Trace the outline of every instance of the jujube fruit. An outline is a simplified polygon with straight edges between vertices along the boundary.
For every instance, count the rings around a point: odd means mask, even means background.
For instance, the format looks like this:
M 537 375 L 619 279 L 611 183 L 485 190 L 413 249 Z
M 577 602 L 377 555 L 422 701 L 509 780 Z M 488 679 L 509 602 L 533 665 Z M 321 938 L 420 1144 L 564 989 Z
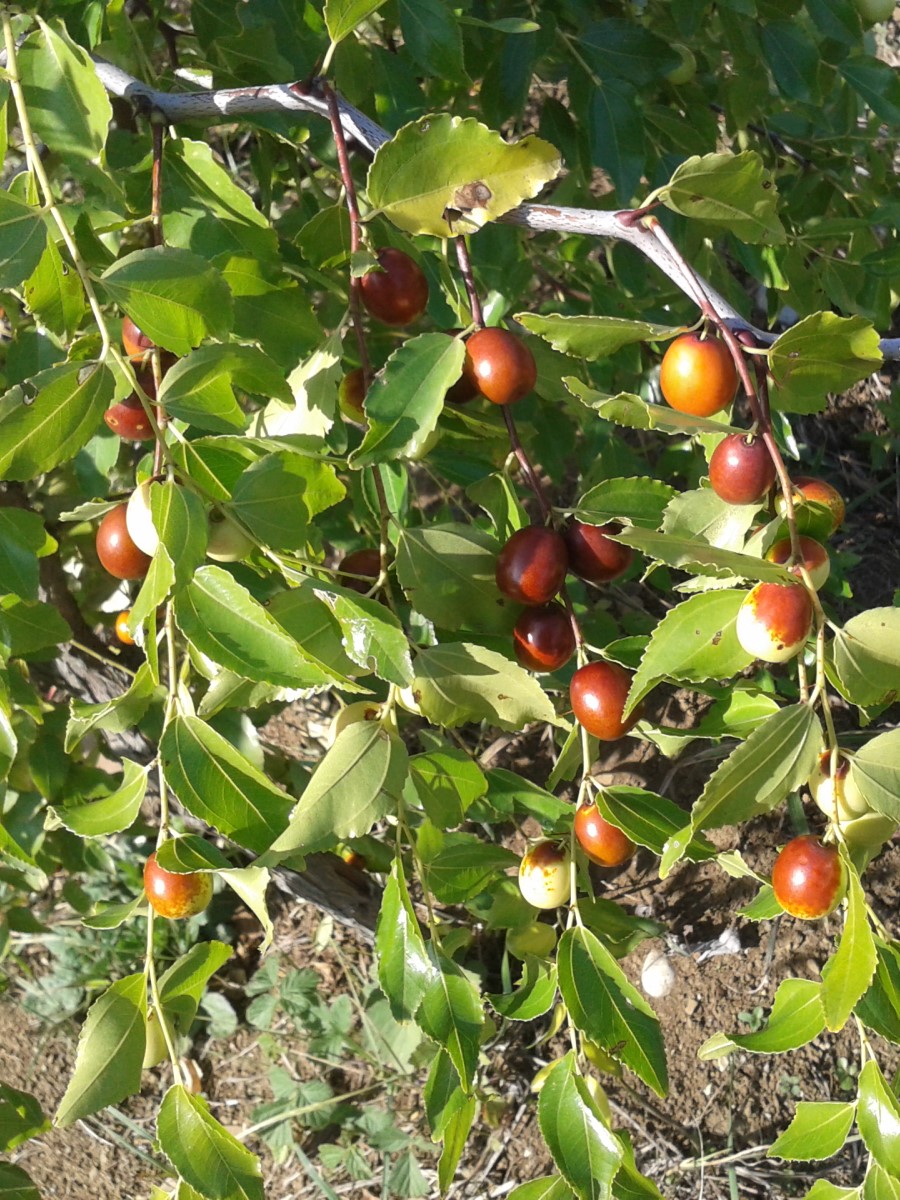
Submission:
M 553 672 L 564 666 L 575 652 L 576 642 L 569 616 L 562 606 L 556 603 L 545 606 L 528 608 L 521 613 L 513 629 L 514 652 L 520 664 L 530 670 L 537 672 Z
M 737 505 L 745 505 L 759 503 L 772 488 L 776 477 L 775 465 L 763 440 L 751 435 L 733 434 L 725 437 L 716 447 L 711 456 L 709 466 L 709 477 L 713 491 L 725 502 Z
M 519 337 L 504 329 L 493 327 L 478 330 L 467 339 L 463 378 L 469 381 L 476 391 L 494 404 L 505 405 L 518 401 L 534 388 L 537 378 L 536 363 L 530 350 Z
M 773 867 L 772 884 L 775 897 L 783 909 L 791 915 L 803 919 L 817 919 L 827 915 L 835 909 L 843 894 L 846 882 L 844 870 L 837 847 L 824 845 L 812 835 L 802 835 L 791 840 L 780 852 Z
M 862 794 L 850 769 L 850 760 L 838 751 L 834 773 L 831 773 L 832 756 L 830 751 L 824 750 L 819 756 L 816 767 L 808 780 L 808 786 L 814 802 L 829 819 L 844 822 L 863 815 L 871 810 Z
M 619 527 L 612 523 L 596 526 L 573 520 L 567 528 L 564 535 L 568 553 L 570 571 L 585 581 L 595 584 L 609 582 L 619 577 L 627 571 L 633 559 L 633 550 L 628 546 L 613 540 L 609 534 L 618 532 Z
M 340 409 L 350 420 L 358 422 L 365 421 L 364 401 L 366 393 L 364 370 L 359 366 L 344 375 L 339 386 L 338 401 Z
M 250 553 L 254 544 L 244 531 L 222 513 L 213 510 L 208 519 L 208 535 L 206 555 L 215 561 L 226 562 L 234 562 L 242 560 Z
M 146 861 L 143 875 L 145 890 L 150 906 L 161 916 L 173 919 L 181 919 L 196 915 L 207 907 L 213 895 L 213 879 L 209 872 L 194 872 L 180 873 L 167 871 L 158 864 L 155 850 Z
M 385 247 L 375 253 L 380 269 L 372 270 L 360 278 L 359 285 L 363 303 L 370 314 L 385 324 L 393 326 L 406 325 L 418 318 L 425 310 L 428 300 L 428 284 L 424 273 L 415 261 L 403 251 L 392 247 Z
M 120 504 L 105 515 L 97 528 L 96 541 L 96 550 L 101 564 L 108 573 L 116 578 L 124 580 L 133 580 L 142 579 L 147 573 L 152 559 L 137 547 L 128 531 L 126 521 L 126 504 Z
M 802 583 L 785 584 L 770 582 L 759 582 L 753 587 L 741 603 L 736 620 L 735 632 L 740 645 L 752 657 L 772 664 L 785 662 L 799 654 L 810 636 L 814 614 L 812 600 Z
M 543 526 L 529 526 L 514 532 L 501 549 L 497 559 L 495 577 L 498 589 L 506 596 L 522 604 L 537 606 L 546 604 L 557 594 L 564 582 L 568 564 L 566 545 L 562 536 L 554 530 Z
M 159 544 L 159 536 L 152 518 L 150 495 L 152 480 L 145 480 L 134 489 L 127 503 L 126 510 L 126 522 L 128 531 L 133 541 L 138 548 L 151 557 L 155 554 Z
M 115 630 L 118 640 L 124 644 L 130 646 L 135 644 L 134 639 L 128 627 L 128 623 L 131 612 L 130 608 L 117 613 L 115 624 Z
M 805 568 L 813 585 L 817 590 L 823 586 L 830 574 L 830 561 L 827 551 L 818 541 L 805 535 L 799 535 L 799 542 Z M 788 537 L 779 540 L 770 547 L 765 556 L 767 560 L 780 565 L 786 565 L 792 557 L 792 540 Z M 799 566 L 795 565 L 788 568 L 793 574 L 800 575 Z
M 545 909 L 555 908 L 569 901 L 571 893 L 570 857 L 568 851 L 554 841 L 544 840 L 538 842 L 527 851 L 520 863 L 518 877 L 520 890 L 525 900 L 536 908 Z
M 792 481 L 794 504 L 810 501 L 824 506 L 830 510 L 832 525 L 831 532 L 835 531 L 842 525 L 845 515 L 845 503 L 839 492 L 827 482 L 817 478 L 805 476 L 797 476 Z M 776 496 L 776 509 L 780 515 L 784 515 L 786 507 L 783 494 Z
M 628 733 L 642 716 L 642 704 L 637 705 L 627 718 L 623 716 L 625 705 L 632 681 L 632 674 L 615 662 L 595 661 L 580 667 L 573 676 L 570 686 L 570 698 L 575 718 L 589 733 L 601 740 L 612 741 Z
M 665 399 L 671 407 L 681 412 L 702 417 L 709 417 L 725 409 L 733 400 L 738 380 L 737 371 L 730 351 L 724 343 L 714 336 L 703 336 L 698 332 L 680 335 L 671 343 L 663 358 L 660 371 L 660 388 Z
M 538 921 L 533 921 L 525 925 L 511 930 L 507 933 L 506 946 L 510 953 L 521 959 L 530 954 L 539 957 L 547 957 L 555 947 L 557 939 L 556 932 L 552 926 L 546 923 Z
M 125 441 L 139 441 L 152 440 L 155 435 L 143 405 L 136 396 L 131 396 L 110 406 L 104 414 L 104 420 L 110 429 Z
M 146 355 L 155 348 L 155 344 L 136 324 L 129 316 L 125 316 L 122 325 L 122 342 L 126 353 L 134 363 L 143 361 Z
M 363 548 L 346 555 L 341 561 L 338 568 L 344 577 L 340 579 L 341 584 L 366 596 L 380 573 L 381 563 L 379 550 L 375 548 Z M 353 578 L 349 576 L 358 576 L 363 578 Z
M 594 802 L 580 805 L 576 811 L 574 821 L 575 836 L 587 857 L 595 864 L 606 867 L 619 866 L 630 858 L 636 850 L 636 845 L 617 827 L 605 819 L 600 813 Z

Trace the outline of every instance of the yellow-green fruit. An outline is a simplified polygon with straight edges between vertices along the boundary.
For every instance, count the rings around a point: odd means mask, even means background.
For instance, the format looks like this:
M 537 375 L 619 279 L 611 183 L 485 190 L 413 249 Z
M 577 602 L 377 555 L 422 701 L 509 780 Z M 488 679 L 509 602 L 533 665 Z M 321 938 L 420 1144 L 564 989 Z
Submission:
M 570 861 L 569 851 L 552 840 L 542 840 L 535 844 L 523 857 L 520 864 L 518 876 L 520 891 L 527 902 L 540 909 L 552 909 L 568 902 L 571 894 Z
M 167 1057 L 168 1051 L 164 1035 L 156 1009 L 151 1007 L 147 1013 L 145 1051 L 141 1069 L 148 1069 L 156 1066 Z
M 834 776 L 831 772 L 831 753 L 825 749 L 819 756 L 816 767 L 808 781 L 808 786 L 813 799 L 822 812 L 832 821 L 837 820 L 844 823 L 869 812 L 869 806 L 859 788 L 848 759 L 841 754 L 837 754 Z
M 150 504 L 150 496 L 151 480 L 138 484 L 127 501 L 125 522 L 128 534 L 136 546 L 145 554 L 151 557 L 155 554 L 159 544 L 159 537 L 152 519 Z
M 546 957 L 551 953 L 556 944 L 556 932 L 551 925 L 536 921 L 512 930 L 507 935 L 506 945 L 509 952 L 518 958 L 523 959 L 528 954 L 540 957 Z
M 876 850 L 892 837 L 897 827 L 897 822 L 872 810 L 841 825 L 841 832 L 849 847 Z
M 332 745 L 338 736 L 343 730 L 356 723 L 372 721 L 380 722 L 382 714 L 381 705 L 372 702 L 360 701 L 345 706 L 333 719 L 328 736 L 328 746 Z
M 888 20 L 892 17 L 895 7 L 894 0 L 856 0 L 856 8 L 865 22 L 870 23 L 876 23 Z
M 251 539 L 235 524 L 223 515 L 216 514 L 210 518 L 208 528 L 207 556 L 215 561 L 234 562 L 245 558 L 250 552 L 253 546 Z
M 672 49 L 681 57 L 678 65 L 666 74 L 666 79 L 674 85 L 682 85 L 690 81 L 696 73 L 696 59 L 690 48 L 680 43 L 674 43 Z

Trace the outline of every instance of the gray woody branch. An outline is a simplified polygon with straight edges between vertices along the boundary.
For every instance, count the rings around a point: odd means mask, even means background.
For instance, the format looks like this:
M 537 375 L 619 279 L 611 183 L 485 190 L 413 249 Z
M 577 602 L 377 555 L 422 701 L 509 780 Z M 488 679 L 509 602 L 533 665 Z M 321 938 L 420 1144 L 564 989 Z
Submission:
M 314 85 L 290 84 L 174 94 L 155 90 L 114 65 L 95 58 L 97 74 L 109 93 L 131 101 L 140 109 L 161 114 L 171 125 L 185 120 L 210 122 L 263 113 L 312 113 L 328 120 L 327 104 Z M 686 272 L 685 267 L 641 224 L 623 224 L 614 212 L 556 206 L 545 203 L 524 203 L 503 215 L 499 220 L 538 232 L 570 233 L 622 241 L 632 245 L 693 301 L 695 297 L 694 277 Z M 391 135 L 340 96 L 338 100 L 344 131 L 373 154 Z M 751 325 L 701 277 L 697 276 L 714 310 L 736 330 L 745 329 L 751 332 L 761 346 L 773 343 L 776 335 Z M 885 359 L 900 359 L 900 339 L 882 339 L 879 345 Z

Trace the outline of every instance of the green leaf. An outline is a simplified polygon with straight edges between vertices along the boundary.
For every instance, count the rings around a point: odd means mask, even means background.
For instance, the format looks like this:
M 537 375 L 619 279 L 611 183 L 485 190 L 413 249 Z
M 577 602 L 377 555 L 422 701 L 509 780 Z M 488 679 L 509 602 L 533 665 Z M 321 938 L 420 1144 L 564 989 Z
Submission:
M 345 681 L 341 685 L 344 690 L 355 690 L 347 677 L 359 673 L 359 667 L 344 652 L 340 626 L 326 603 L 314 593 L 311 582 L 307 581 L 301 585 L 276 594 L 268 604 L 267 611 L 303 649 L 304 653 L 320 663 L 336 677 L 344 677 Z
M 100 837 L 123 831 L 131 826 L 137 818 L 146 791 L 149 768 L 141 766 L 127 759 L 122 760 L 124 774 L 121 786 L 109 795 L 91 802 L 67 807 L 51 807 L 49 811 L 61 825 L 81 837 Z
M 475 761 L 462 749 L 448 748 L 414 756 L 409 762 L 417 794 L 427 815 L 434 825 L 441 829 L 449 829 L 461 824 L 470 805 L 487 792 L 487 780 Z
M 449 643 L 424 649 L 416 658 L 413 689 L 423 713 L 436 724 L 450 727 L 482 719 L 504 730 L 521 730 L 530 720 L 560 724 L 551 703 L 539 683 L 523 669 L 496 652 L 477 645 L 464 643 Z
M 660 1096 L 666 1095 L 668 1083 L 664 1045 L 658 1019 L 639 991 L 629 982 L 613 956 L 593 933 L 583 927 L 566 930 L 560 940 L 557 953 L 560 991 L 572 1021 L 579 1030 L 623 1062 Z
M 281 452 L 267 455 L 244 471 L 234 484 L 231 501 L 224 509 L 244 524 L 258 541 L 274 549 L 302 552 L 307 535 L 307 527 L 317 515 L 341 501 L 346 493 L 345 485 L 338 479 L 333 466 L 300 454 Z
M 76 361 L 40 373 L 30 382 L 38 389 L 37 396 L 0 409 L 0 477 L 13 480 L 29 480 L 71 458 L 83 447 L 95 432 L 104 412 L 113 396 L 115 379 L 107 366 Z
M 565 1181 L 559 1176 L 549 1176 L 533 1180 L 514 1189 L 509 1195 L 508 1200 L 571 1200 L 574 1194 Z
M 659 198 L 667 207 L 685 216 L 723 226 L 744 242 L 778 245 L 785 241 L 785 233 L 777 213 L 777 193 L 771 172 L 765 168 L 759 155 L 752 150 L 738 154 L 718 153 L 690 157 L 678 166 L 667 184 L 658 191 Z
M 103 149 L 112 115 L 111 104 L 88 53 L 71 40 L 61 22 L 47 23 L 37 16 L 40 29 L 27 38 L 17 52 L 18 66 L 24 90 L 29 119 L 35 134 L 66 163 L 96 159 Z
M 892 730 L 875 736 L 855 754 L 851 761 L 850 770 L 854 780 L 868 805 L 875 811 L 900 824 L 900 730 Z
M 620 18 L 609 18 L 588 24 L 580 41 L 581 51 L 594 70 L 604 79 L 615 77 L 637 84 L 656 82 L 679 64 L 679 56 L 670 43 L 636 22 Z
M 833 313 L 820 312 L 809 316 L 781 334 L 769 350 L 769 362 L 775 385 L 770 391 L 772 407 L 783 412 L 813 413 L 824 410 L 828 392 L 844 392 L 879 369 L 883 360 L 879 345 L 879 335 L 868 320 L 860 316 L 840 317 Z
M 66 731 L 65 752 L 70 753 L 86 734 L 94 728 L 116 733 L 121 733 L 136 726 L 146 712 L 155 690 L 155 686 L 149 667 L 144 662 L 139 669 L 125 692 L 112 700 L 95 704 L 88 704 L 74 699 L 70 701 L 70 716 Z
M 662 854 L 667 841 L 684 826 L 685 812 L 668 798 L 638 787 L 621 785 L 601 789 L 597 794 L 596 804 L 602 816 L 622 830 L 633 841 L 648 848 L 655 854 Z M 687 858 L 697 861 L 713 857 L 717 851 L 702 835 L 693 838 L 687 849 Z
M 135 973 L 115 982 L 91 1006 L 80 1035 L 74 1071 L 55 1117 L 55 1125 L 64 1127 L 111 1104 L 115 1104 L 140 1090 L 141 1073 L 145 1044 L 146 1003 L 147 983 L 144 973 Z
M 8 191 L 0 190 L 0 288 L 16 288 L 32 275 L 39 265 L 47 243 L 46 226 L 41 212 L 11 195 Z
M 24 284 L 23 293 L 28 309 L 39 318 L 40 322 L 66 341 L 70 341 L 79 327 L 86 308 L 86 302 L 82 283 L 77 273 L 63 259 L 53 240 L 49 239 L 38 265 Z
M 760 1030 L 746 1034 L 716 1034 L 700 1047 L 698 1054 L 703 1062 L 729 1054 L 736 1049 L 765 1054 L 781 1053 L 799 1048 L 816 1038 L 825 1029 L 825 1018 L 821 1000 L 821 984 L 815 981 L 789 978 L 779 984 L 766 1026 Z
M 878 959 L 875 976 L 868 990 L 856 1006 L 855 1012 L 867 1026 L 894 1043 L 900 1044 L 900 952 L 896 944 L 887 944 L 878 940 L 876 944 Z
M 649 529 L 657 529 L 662 522 L 666 507 L 678 493 L 673 487 L 655 479 L 638 477 L 607 479 L 593 487 L 578 500 L 574 513 L 578 520 L 598 526 L 610 521 L 620 520 Z
M 458 1108 L 451 1115 L 445 1127 L 443 1138 L 443 1147 L 438 1166 L 438 1182 L 441 1195 L 445 1195 L 452 1183 L 478 1107 L 478 1100 L 474 1095 L 465 1098 Z
M 213 1118 L 204 1099 L 190 1094 L 181 1084 L 175 1084 L 167 1090 L 158 1114 L 157 1132 L 161 1148 L 184 1180 L 208 1200 L 265 1200 L 259 1160 Z
M 33 1184 L 29 1175 L 19 1166 L 8 1163 L 0 1163 L 0 1199 L 5 1200 L 41 1200 L 39 1191 Z
M 694 574 L 729 579 L 734 576 L 747 580 L 789 582 L 792 578 L 783 567 L 764 559 L 711 545 L 698 537 L 691 537 L 637 528 L 629 526 L 614 535 L 614 539 L 639 550 L 650 558 Z
M 177 717 L 168 725 L 160 743 L 160 754 L 167 782 L 187 810 L 238 843 L 261 854 L 286 827 L 292 801 L 217 732 L 196 717 Z
M 178 1032 L 186 1034 L 193 1022 L 201 999 L 211 976 L 232 957 L 233 949 L 224 943 L 214 940 L 197 943 L 175 961 L 159 978 L 159 996 L 167 1017 Z
M 529 955 L 525 958 L 521 977 L 513 991 L 502 994 L 488 994 L 487 998 L 497 1013 L 509 1020 L 530 1021 L 548 1012 L 557 997 L 557 968 Z
M 457 16 L 440 0 L 400 0 L 398 4 L 401 28 L 405 47 L 412 58 L 427 75 L 444 79 L 455 79 L 463 74 L 462 38 Z
M 175 599 L 175 615 L 179 628 L 199 650 L 221 665 L 247 678 L 292 687 L 314 687 L 341 681 L 304 651 L 232 575 L 222 567 L 206 566 L 200 568 L 186 588 Z
M 378 958 L 378 978 L 381 988 L 388 1000 L 394 1018 L 400 1021 L 412 1020 L 435 974 L 435 969 L 427 954 L 425 945 L 409 895 L 401 857 L 393 860 L 390 874 L 382 896 L 375 941 Z
M 801 1101 L 789 1126 L 767 1150 L 767 1157 L 777 1157 L 791 1161 L 811 1161 L 829 1158 L 841 1149 L 852 1126 L 857 1106 L 852 1102 L 807 1102 Z
M 37 601 L 39 581 L 39 559 L 54 551 L 58 543 L 48 535 L 39 514 L 27 510 L 5 507 L 0 509 L 0 577 L 3 581 L 3 588 L 26 601 Z
M 510 633 L 520 610 L 500 593 L 495 582 L 496 561 L 500 546 L 495 538 L 474 526 L 461 524 L 447 524 L 401 529 L 398 542 L 396 567 L 399 580 L 414 608 L 440 628 L 451 631 L 471 630 L 483 633 Z
M 384 4 L 384 0 L 325 0 L 325 27 L 328 31 L 332 42 L 339 42 L 375 12 Z
M 603 1122 L 582 1078 L 576 1070 L 574 1052 L 570 1051 L 564 1058 L 555 1063 L 546 1077 L 538 1099 L 538 1118 L 542 1134 L 556 1166 L 579 1200 L 608 1200 L 613 1179 L 622 1161 L 623 1149 L 619 1141 Z
M 432 856 L 423 856 L 427 886 L 439 901 L 451 904 L 464 902 L 479 894 L 503 871 L 518 863 L 518 856 L 503 846 L 485 843 L 473 834 L 449 834 L 444 840 L 442 848 Z
M 135 251 L 116 261 L 101 276 L 102 285 L 111 300 L 119 305 L 154 343 L 180 356 L 186 355 L 207 336 L 225 337 L 230 330 L 232 319 L 232 300 L 230 291 L 221 274 L 204 259 L 190 251 L 169 247 L 155 247 Z
M 71 640 L 72 630 L 54 605 L 42 603 L 29 603 L 10 596 L 0 600 L 0 618 L 4 633 L 4 640 L 9 646 L 9 656 L 26 658 L 31 654 Z
M 640 116 L 640 105 L 637 92 L 630 82 L 613 78 L 605 80 L 590 91 L 587 121 L 594 164 L 606 170 L 612 179 L 621 204 L 628 205 L 638 186 L 646 165 L 646 153 L 643 123 Z
M 683 682 L 701 682 L 711 679 L 726 679 L 738 674 L 753 661 L 737 640 L 735 624 L 738 612 L 747 592 L 729 589 L 695 595 L 670 610 L 655 628 L 633 679 L 625 710 L 626 715 L 662 679 Z
M 900 1200 L 900 1178 L 895 1174 L 889 1173 L 874 1160 L 870 1158 L 862 1190 L 862 1200 Z
M 840 62 L 839 71 L 847 82 L 880 119 L 893 124 L 900 122 L 900 82 L 891 67 L 871 55 L 856 53 Z
M 395 811 L 408 773 L 408 757 L 402 741 L 389 733 L 377 722 L 364 721 L 351 724 L 341 731 L 331 748 L 319 764 L 291 815 L 288 826 L 271 847 L 272 855 L 281 856 L 300 850 L 312 850 L 333 845 L 342 839 L 361 837 L 367 834 L 376 821 Z
M 833 644 L 833 661 L 838 677 L 842 694 L 853 703 L 862 706 L 893 702 L 900 693 L 900 609 L 886 607 L 867 610 L 851 618 L 835 636 Z
M 436 970 L 423 996 L 415 1019 L 425 1034 L 446 1050 L 460 1078 L 463 1087 L 467 1092 L 471 1092 L 477 1061 L 483 1017 L 481 1001 L 478 989 L 468 976 L 456 963 L 438 952 L 436 956 Z
M 266 896 L 271 877 L 268 869 L 256 866 L 241 868 L 231 868 L 221 873 L 225 883 L 234 891 L 244 904 L 257 918 L 263 930 L 263 940 L 260 945 L 260 954 L 264 955 L 271 945 L 274 938 L 274 927 L 266 900 Z
M 235 387 L 266 397 L 277 397 L 289 402 L 291 394 L 281 369 L 261 351 L 255 347 L 236 345 L 208 345 L 192 351 L 166 371 L 158 396 L 159 401 L 172 416 L 182 419 L 195 427 L 225 434 L 246 429 L 247 417 L 235 395 Z
M 610 396 L 595 390 L 576 377 L 565 377 L 562 381 L 568 390 L 587 406 L 593 409 L 603 418 L 625 427 L 643 430 L 653 429 L 671 435 L 695 434 L 703 432 L 719 434 L 745 432 L 736 427 L 726 424 L 719 420 L 679 412 L 662 403 L 658 404 L 649 403 L 638 396 L 627 393 Z
M 160 483 L 152 483 L 150 489 L 150 506 L 153 523 L 172 564 L 174 582 L 178 588 L 186 587 L 205 556 L 207 544 L 207 518 L 203 503 L 195 493 L 170 480 Z
M 557 149 L 531 134 L 511 144 L 473 118 L 459 118 L 445 113 L 427 116 L 404 127 L 393 139 L 379 148 L 369 171 L 367 190 L 370 202 L 399 228 L 409 233 L 446 237 L 475 230 L 532 197 L 560 172 L 561 162 Z
M 836 951 L 822 969 L 822 1002 L 827 1028 L 834 1033 L 843 1028 L 858 1002 L 867 990 L 873 978 L 877 964 L 877 951 L 868 918 L 866 899 L 857 871 L 850 862 L 844 862 L 848 877 L 847 907 L 843 931 Z
M 6 1084 L 0 1084 L 0 1152 L 8 1153 L 26 1141 L 43 1133 L 50 1129 L 50 1122 L 45 1116 L 39 1102 L 33 1095 L 18 1090 Z
M 408 640 L 399 619 L 377 600 L 363 597 L 351 590 L 317 582 L 313 585 L 315 594 L 329 606 L 342 631 L 344 651 L 353 662 L 388 682 L 402 687 L 410 683 L 413 673 Z
M 364 405 L 369 426 L 362 443 L 350 456 L 349 462 L 355 469 L 400 458 L 415 458 L 436 426 L 448 387 L 459 378 L 466 351 L 461 340 L 442 333 L 427 333 L 406 340 L 392 353 L 384 367 L 375 378 L 366 395 Z
M 664 341 L 685 332 L 683 325 L 672 327 L 639 320 L 593 314 L 572 316 L 560 314 L 540 314 L 524 312 L 516 314 L 515 319 L 531 332 L 541 337 L 559 352 L 593 361 L 608 357 L 625 346 L 637 343 Z
M 900 1168 L 900 1105 L 885 1079 L 877 1062 L 870 1058 L 860 1070 L 857 1112 L 857 1123 L 866 1148 L 882 1169 L 897 1179 Z
M 770 810 L 791 792 L 806 782 L 816 763 L 822 736 L 818 719 L 810 706 L 801 703 L 783 708 L 754 730 L 715 771 L 692 808 L 691 827 L 695 831 L 741 822 L 752 816 Z

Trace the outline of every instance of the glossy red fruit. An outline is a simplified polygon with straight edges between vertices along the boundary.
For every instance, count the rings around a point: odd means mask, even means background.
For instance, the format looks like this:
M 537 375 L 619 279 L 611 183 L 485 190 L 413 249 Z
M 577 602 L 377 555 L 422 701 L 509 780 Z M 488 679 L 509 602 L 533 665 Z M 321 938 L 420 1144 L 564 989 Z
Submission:
M 143 874 L 145 890 L 149 903 L 158 915 L 172 919 L 180 919 L 190 917 L 204 910 L 210 902 L 213 892 L 213 883 L 211 874 L 204 872 L 179 873 L 166 871 L 158 865 L 156 851 L 147 858 Z
M 557 531 L 541 526 L 529 526 L 515 532 L 502 547 L 497 560 L 495 574 L 498 589 L 506 596 L 520 603 L 534 606 L 547 604 L 558 592 L 564 582 L 568 561 L 565 541 Z
M 582 666 L 575 672 L 570 685 L 570 698 L 575 718 L 588 732 L 601 740 L 612 741 L 629 732 L 641 717 L 644 705 L 640 704 L 624 719 L 623 712 L 632 680 L 632 674 L 615 662 L 597 661 Z
M 115 624 L 115 630 L 118 640 L 124 644 L 130 646 L 135 644 L 132 636 L 128 628 L 128 622 L 131 612 L 130 608 L 117 613 Z
M 99 560 L 108 573 L 116 578 L 124 580 L 133 580 L 142 579 L 146 574 L 153 559 L 137 547 L 127 530 L 126 521 L 126 504 L 120 504 L 105 515 L 99 525 L 96 536 L 96 548 Z
M 733 400 L 738 380 L 736 368 L 730 352 L 726 345 L 714 336 L 702 336 L 698 331 L 680 336 L 671 343 L 663 358 L 660 371 L 660 389 L 669 405 L 680 412 L 703 417 L 711 416 L 727 407 Z
M 104 415 L 104 419 L 109 428 L 124 440 L 137 441 L 152 440 L 155 435 L 143 406 L 137 396 L 131 396 L 108 408 Z
M 571 572 L 585 581 L 596 584 L 612 581 L 627 571 L 633 559 L 632 548 L 612 540 L 609 534 L 618 532 L 619 527 L 612 523 L 596 526 L 573 520 L 564 534 L 569 557 L 569 568 Z
M 347 554 L 341 561 L 338 568 L 340 572 L 347 573 L 338 581 L 344 586 L 350 588 L 364 595 L 368 593 L 380 573 L 380 555 L 378 549 L 372 548 L 364 548 Z M 349 576 L 359 576 L 363 578 L 353 578 Z
M 754 504 L 760 502 L 774 485 L 776 475 L 774 463 L 765 444 L 762 439 L 751 435 L 733 434 L 724 438 L 716 447 L 710 459 L 709 476 L 713 491 L 725 502 L 737 505 Z
M 779 903 L 790 915 L 803 919 L 818 919 L 832 912 L 839 902 L 845 889 L 845 874 L 837 847 L 824 845 L 811 834 L 793 838 L 779 853 L 772 872 L 772 884 L 775 896 Z
M 133 362 L 139 362 L 143 361 L 148 352 L 154 348 L 155 344 L 135 323 L 130 317 L 126 316 L 123 320 L 122 327 L 122 341 L 126 354 L 130 356 Z
M 574 822 L 574 830 L 576 838 L 589 859 L 596 864 L 607 867 L 619 866 L 630 858 L 636 850 L 636 845 L 618 828 L 603 818 L 594 803 L 580 805 L 576 811 Z
M 830 574 L 830 561 L 827 551 L 817 540 L 801 534 L 799 540 L 804 566 L 810 577 L 812 584 L 817 590 L 823 586 Z M 792 547 L 790 537 L 775 542 L 766 553 L 766 560 L 785 566 L 792 557 Z M 799 575 L 799 567 L 795 565 L 789 568 L 793 573 Z
M 476 331 L 467 339 L 464 376 L 476 390 L 494 404 L 505 405 L 519 400 L 534 388 L 537 377 L 536 363 L 531 352 L 522 340 L 507 330 L 493 327 Z
M 835 531 L 843 524 L 846 509 L 844 500 L 840 494 L 832 485 L 821 479 L 805 476 L 797 476 L 792 481 L 795 502 L 810 501 L 823 505 L 831 511 L 832 521 L 831 533 Z M 784 505 L 783 496 L 776 499 L 776 507 L 783 515 Z
M 743 649 L 754 658 L 770 663 L 785 662 L 799 654 L 811 633 L 814 611 L 810 595 L 801 583 L 787 584 L 760 582 L 753 587 L 744 599 L 738 612 L 735 629 L 738 640 Z
M 543 840 L 536 843 L 521 859 L 518 875 L 519 886 L 524 899 L 535 907 L 542 909 L 556 908 L 569 901 L 571 894 L 570 858 L 567 850 L 554 841 Z
M 381 269 L 370 271 L 360 279 L 360 289 L 363 303 L 370 314 L 387 325 L 396 326 L 406 325 L 417 319 L 425 310 L 428 300 L 428 285 L 426 277 L 416 262 L 403 251 L 392 247 L 388 247 L 377 251 L 376 257 Z
M 519 663 L 527 669 L 537 672 L 550 672 L 560 669 L 574 654 L 576 646 L 574 632 L 568 615 L 562 606 L 556 603 L 545 606 L 528 608 L 520 615 L 513 630 L 514 652 Z

